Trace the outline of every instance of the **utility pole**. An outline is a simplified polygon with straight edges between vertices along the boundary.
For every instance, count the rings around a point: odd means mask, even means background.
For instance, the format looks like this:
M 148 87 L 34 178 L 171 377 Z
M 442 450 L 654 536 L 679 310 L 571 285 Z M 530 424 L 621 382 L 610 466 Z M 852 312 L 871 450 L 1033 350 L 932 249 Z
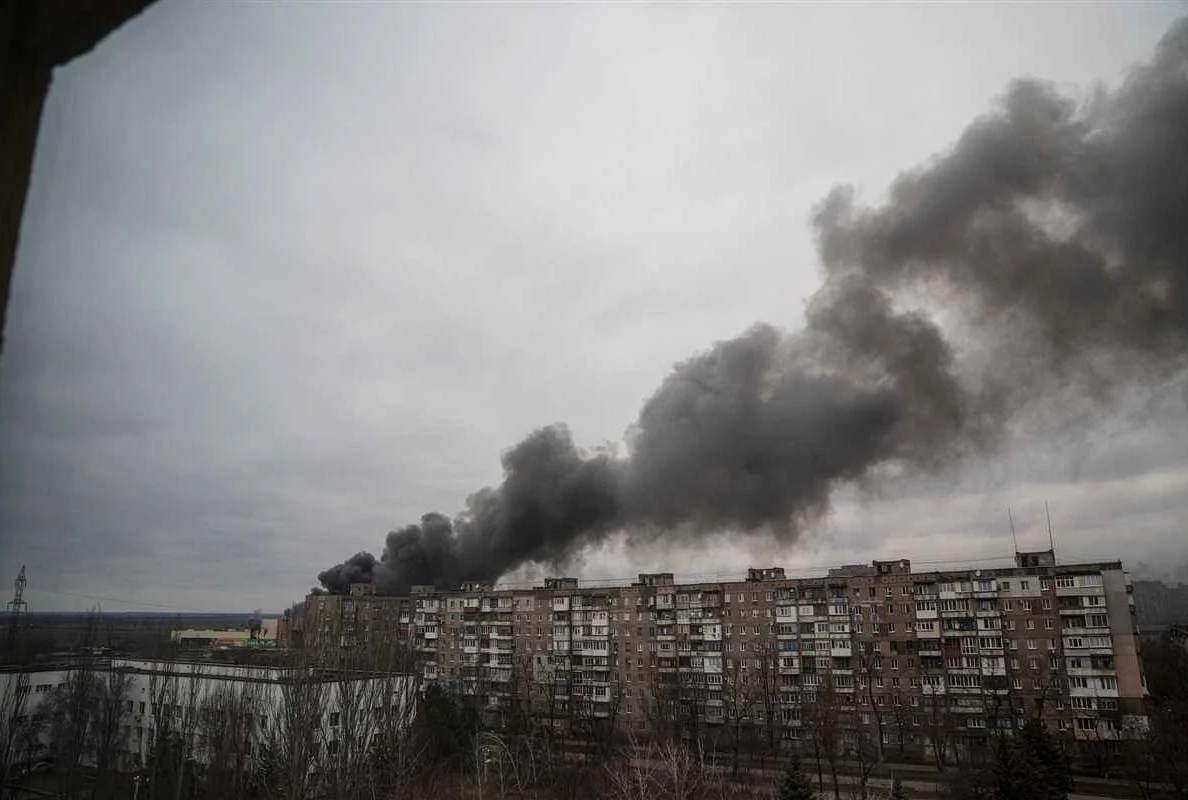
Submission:
M 27 608 L 27 603 L 23 599 L 23 592 L 27 584 L 25 565 L 22 565 L 14 584 L 15 589 L 13 599 L 7 604 L 10 620 L 7 642 L 8 651 L 15 655 L 21 615 Z
M 3 739 L 0 744 L 4 751 L 0 753 L 0 793 L 7 786 L 16 745 L 26 708 L 29 686 L 29 672 L 22 666 L 17 673 L 15 682 L 12 686 L 13 694 L 10 701 L 6 701 L 9 707 Z M 25 610 L 27 605 L 23 598 L 23 592 L 27 582 L 24 564 L 22 566 L 15 582 L 14 598 L 6 605 L 10 615 L 10 624 L 7 639 L 7 653 L 14 663 L 21 663 L 24 659 L 18 649 L 20 621 L 21 612 Z

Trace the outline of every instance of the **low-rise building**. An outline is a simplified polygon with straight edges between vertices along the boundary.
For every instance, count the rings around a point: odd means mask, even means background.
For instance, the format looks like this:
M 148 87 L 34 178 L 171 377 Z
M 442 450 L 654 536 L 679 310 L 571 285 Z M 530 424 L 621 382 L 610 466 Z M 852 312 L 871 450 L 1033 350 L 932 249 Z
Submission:
M 311 728 L 310 741 L 329 757 L 347 736 L 364 745 L 387 724 L 406 724 L 415 706 L 413 701 L 419 682 L 411 675 L 368 673 L 308 666 L 278 667 L 237 666 L 198 661 L 160 661 L 84 657 L 56 664 L 7 669 L 0 673 L 0 696 L 14 751 L 9 763 L 35 763 L 61 755 L 62 738 L 75 723 L 70 719 L 86 710 L 88 726 L 106 725 L 112 730 L 110 758 L 119 771 L 134 771 L 149 762 L 155 742 L 161 735 L 175 736 L 198 764 L 210 760 L 214 748 L 228 746 L 226 736 L 243 738 L 231 744 L 249 758 L 262 744 L 292 735 L 280 729 L 297 721 Z M 95 749 L 90 740 L 79 754 L 84 764 L 94 763 Z

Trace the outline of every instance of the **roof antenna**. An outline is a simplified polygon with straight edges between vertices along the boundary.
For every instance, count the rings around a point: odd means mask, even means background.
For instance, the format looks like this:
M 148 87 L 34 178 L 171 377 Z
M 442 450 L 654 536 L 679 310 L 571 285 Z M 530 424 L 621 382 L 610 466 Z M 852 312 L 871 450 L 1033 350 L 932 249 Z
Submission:
M 1050 513 L 1047 501 L 1045 499 L 1045 512 L 1047 520 L 1047 524 L 1049 537 L 1050 547 L 1053 557 L 1054 562 L 1055 560 L 1055 554 L 1054 541 L 1051 524 Z
M 1015 553 L 1018 555 L 1019 551 L 1015 527 L 1010 507 L 1008 505 L 1008 517 L 1010 521 L 1010 524 Z

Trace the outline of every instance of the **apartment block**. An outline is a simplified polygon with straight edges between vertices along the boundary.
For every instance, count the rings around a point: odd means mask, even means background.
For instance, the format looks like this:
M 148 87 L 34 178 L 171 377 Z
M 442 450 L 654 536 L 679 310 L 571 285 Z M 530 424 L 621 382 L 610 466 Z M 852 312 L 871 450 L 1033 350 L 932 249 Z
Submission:
M 750 569 L 741 581 L 677 583 L 672 573 L 642 574 L 629 585 L 591 587 L 571 578 L 550 578 L 537 588 L 515 590 L 471 583 L 451 590 L 419 585 L 406 597 L 377 596 L 360 586 L 348 596 L 310 596 L 307 639 L 319 630 L 342 648 L 356 647 L 370 636 L 400 637 L 417 656 L 420 675 L 472 699 L 494 725 L 519 712 L 569 729 L 598 723 L 642 731 L 666 723 L 687 732 L 710 731 L 737 721 L 784 739 L 810 738 L 824 724 L 838 727 L 843 740 L 875 737 L 881 746 L 935 756 L 979 746 L 992 731 L 1014 728 L 1034 716 L 1070 742 L 1110 743 L 1144 727 L 1144 685 L 1130 581 L 1120 562 L 1057 564 L 1053 552 L 1018 553 L 1011 568 L 915 572 L 907 558 L 841 567 L 819 577 L 789 578 L 781 567 Z
M 79 675 L 87 676 L 108 692 L 85 700 L 112 727 L 113 768 L 121 772 L 137 771 L 149 762 L 157 734 L 163 730 L 183 737 L 192 758 L 202 764 L 219 744 L 208 728 L 212 708 L 226 714 L 229 702 L 239 702 L 251 713 L 240 729 L 249 735 L 244 752 L 250 756 L 294 705 L 285 703 L 285 685 L 293 683 L 295 672 L 279 668 L 214 664 L 203 661 L 154 661 L 114 658 L 82 660 L 72 658 L 60 663 L 0 669 L 0 697 L 10 730 L 10 764 L 31 764 L 55 758 L 62 735 L 73 735 L 76 731 L 53 722 L 56 714 L 61 715 L 61 703 L 79 703 Z M 389 720 L 408 720 L 415 688 L 412 676 L 345 673 L 333 670 L 320 670 L 303 679 L 328 688 L 306 696 L 319 698 L 318 704 L 305 707 L 321 730 L 318 738 L 326 743 L 326 757 L 333 756 L 346 736 L 364 737 L 368 741 L 379 732 L 383 713 L 390 714 Z M 343 696 L 365 705 L 340 720 Z M 93 753 L 83 753 L 84 766 L 94 766 Z M 353 687 L 340 693 L 335 687 L 344 683 Z M 103 705 L 118 691 L 111 708 Z

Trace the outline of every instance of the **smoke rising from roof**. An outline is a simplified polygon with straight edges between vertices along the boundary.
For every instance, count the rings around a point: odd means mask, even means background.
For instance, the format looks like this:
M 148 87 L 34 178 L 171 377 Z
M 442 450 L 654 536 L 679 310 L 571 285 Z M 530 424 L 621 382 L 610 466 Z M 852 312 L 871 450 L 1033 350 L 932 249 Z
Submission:
M 1010 86 L 999 108 L 973 122 L 946 154 L 897 178 L 885 205 L 861 207 L 848 187 L 833 190 L 813 218 L 825 281 L 808 306 L 805 329 L 789 334 L 763 324 L 678 364 L 645 405 L 628 434 L 627 456 L 580 450 L 563 424 L 538 429 L 503 455 L 504 482 L 473 494 L 456 519 L 436 514 L 388 535 L 380 561 L 365 552 L 318 575 L 326 589 L 339 593 L 355 580 L 374 581 L 382 592 L 404 592 L 410 584 L 492 580 L 524 563 L 559 563 L 618 529 L 689 538 L 722 529 L 769 530 L 789 539 L 828 508 L 831 493 L 840 485 L 869 478 L 882 466 L 933 471 L 964 457 L 991 450 L 1014 415 L 1069 389 L 1104 401 L 1121 385 L 1161 380 L 1185 369 L 1188 346 L 1188 20 L 1167 33 L 1150 64 L 1135 70 L 1119 90 L 1081 106 L 1046 83 L 1023 79 Z M 959 342 L 925 312 L 901 310 L 901 298 L 923 291 L 951 299 L 969 333 Z
M 370 583 L 374 581 L 374 574 L 377 560 L 371 553 L 360 552 L 342 563 L 331 567 L 319 573 L 318 580 L 327 590 L 333 593 L 344 593 L 348 591 L 351 583 Z

